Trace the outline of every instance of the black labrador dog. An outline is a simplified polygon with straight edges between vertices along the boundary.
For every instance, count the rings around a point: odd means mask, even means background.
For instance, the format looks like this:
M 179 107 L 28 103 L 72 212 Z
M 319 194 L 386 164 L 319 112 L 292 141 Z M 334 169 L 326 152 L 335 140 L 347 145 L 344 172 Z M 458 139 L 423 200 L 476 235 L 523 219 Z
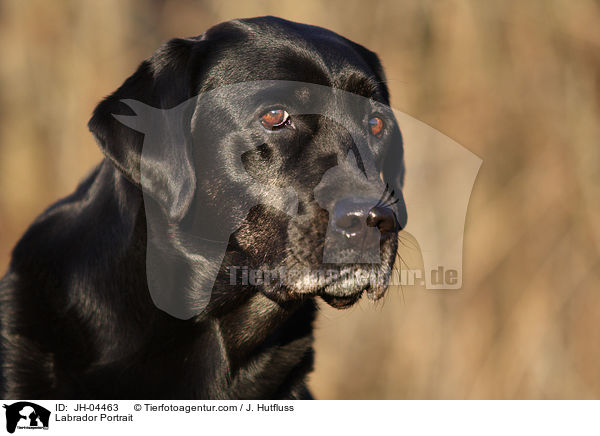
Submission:
M 298 399 L 311 398 L 305 380 L 313 365 L 313 329 L 317 297 L 337 308 L 351 307 L 364 293 L 373 300 L 383 297 L 395 259 L 398 233 L 407 221 L 401 192 L 404 172 L 401 134 L 390 108 L 384 73 L 375 53 L 328 30 L 272 17 L 232 20 L 216 26 L 197 37 L 168 41 L 96 109 L 88 125 L 106 157 L 71 195 L 53 205 L 36 220 L 16 246 L 8 272 L 0 283 L 0 396 L 4 398 L 89 399 Z M 143 123 L 143 111 L 153 111 Z

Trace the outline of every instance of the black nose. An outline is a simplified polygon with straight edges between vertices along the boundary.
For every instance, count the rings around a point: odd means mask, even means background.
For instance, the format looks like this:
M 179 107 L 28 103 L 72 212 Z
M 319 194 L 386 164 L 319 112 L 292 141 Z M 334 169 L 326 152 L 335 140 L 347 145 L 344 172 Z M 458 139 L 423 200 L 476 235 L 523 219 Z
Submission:
M 371 208 L 369 212 L 366 220 L 366 224 L 371 227 L 377 227 L 382 234 L 392 232 L 398 230 L 399 226 L 398 222 L 394 213 L 389 207 L 381 206 L 376 206 Z
M 367 226 L 372 227 L 377 227 L 382 234 L 398 231 L 400 227 L 396 216 L 391 208 L 377 204 L 377 200 L 371 200 L 348 198 L 338 202 L 335 206 L 333 212 L 333 222 L 335 230 L 342 233 L 349 238 L 357 236 L 364 232 Z

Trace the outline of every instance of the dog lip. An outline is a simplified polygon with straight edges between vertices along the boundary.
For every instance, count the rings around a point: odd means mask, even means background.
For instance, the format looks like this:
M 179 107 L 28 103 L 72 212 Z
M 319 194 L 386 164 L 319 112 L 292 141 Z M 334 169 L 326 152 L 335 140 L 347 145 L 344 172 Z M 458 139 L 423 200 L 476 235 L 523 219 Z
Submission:
M 332 287 L 337 283 L 341 282 L 341 280 L 336 280 L 331 283 L 320 288 L 315 293 L 320 296 L 326 295 L 343 298 L 346 297 L 351 297 L 356 295 L 361 294 L 369 289 L 371 285 L 359 286 L 355 288 L 357 290 L 348 290 L 345 292 L 337 292 L 333 291 Z
M 326 294 L 320 296 L 327 304 L 337 309 L 343 309 L 351 307 L 353 305 L 361 298 L 363 291 L 350 296 L 343 297 Z
M 335 285 L 344 283 L 344 281 L 355 279 L 357 273 L 363 272 L 370 273 L 376 273 L 375 271 L 371 271 L 361 268 L 357 265 L 348 265 L 349 268 L 344 271 L 339 273 L 339 275 L 322 280 L 310 287 L 310 290 L 306 291 L 292 291 L 292 294 L 303 295 L 313 295 L 317 296 L 328 295 L 342 298 L 354 296 L 365 291 L 369 291 L 373 288 L 370 283 L 355 284 L 351 283 L 342 289 L 334 290 Z
M 370 282 L 363 284 L 352 285 L 344 287 L 343 291 L 337 290 L 335 288 L 335 284 L 342 283 L 347 279 L 351 277 L 351 273 L 348 273 L 334 280 L 331 280 L 321 286 L 315 291 L 317 295 L 322 296 L 326 295 L 329 296 L 341 298 L 351 298 L 366 292 L 369 299 L 373 301 L 381 299 L 387 291 L 388 285 L 377 285 L 375 286 Z M 356 273 L 359 270 L 355 270 L 352 272 Z

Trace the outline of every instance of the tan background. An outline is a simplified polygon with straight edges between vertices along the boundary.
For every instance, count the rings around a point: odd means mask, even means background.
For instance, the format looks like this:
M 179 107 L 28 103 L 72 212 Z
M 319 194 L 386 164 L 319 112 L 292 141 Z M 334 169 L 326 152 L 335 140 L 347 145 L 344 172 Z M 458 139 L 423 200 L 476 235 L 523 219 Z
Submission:
M 463 290 L 438 292 L 415 289 L 392 289 L 383 304 L 363 303 L 343 313 L 324 308 L 318 324 L 316 369 L 310 382 L 317 398 L 599 398 L 600 389 L 600 5 L 593 1 L 526 1 L 492 2 L 466 1 L 299 1 L 197 2 L 108 0 L 104 1 L 13 1 L 0 2 L 0 268 L 5 270 L 11 248 L 35 216 L 56 199 L 69 193 L 101 156 L 85 125 L 97 101 L 112 91 L 166 38 L 201 34 L 208 26 L 232 18 L 270 14 L 329 28 L 378 52 L 386 69 L 394 107 L 436 128 L 484 159 L 470 202 L 465 237 Z

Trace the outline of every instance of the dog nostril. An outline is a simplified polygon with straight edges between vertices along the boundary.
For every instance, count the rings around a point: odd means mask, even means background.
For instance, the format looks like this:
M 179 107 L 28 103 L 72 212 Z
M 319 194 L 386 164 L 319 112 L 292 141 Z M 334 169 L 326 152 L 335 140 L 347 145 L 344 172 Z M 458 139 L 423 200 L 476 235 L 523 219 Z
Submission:
M 391 209 L 387 207 L 377 206 L 371 209 L 368 214 L 366 222 L 368 226 L 373 227 L 377 227 L 382 234 L 396 231 L 399 227 L 399 225 L 395 215 Z

